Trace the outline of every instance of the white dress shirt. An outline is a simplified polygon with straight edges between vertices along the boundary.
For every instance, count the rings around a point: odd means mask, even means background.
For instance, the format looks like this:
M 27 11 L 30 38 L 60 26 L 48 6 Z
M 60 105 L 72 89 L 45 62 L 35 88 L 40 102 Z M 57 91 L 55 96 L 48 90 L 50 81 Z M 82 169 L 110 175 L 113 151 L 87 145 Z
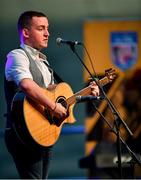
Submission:
M 22 79 L 26 78 L 33 79 L 32 75 L 29 68 L 30 64 L 29 60 L 25 52 L 21 49 L 15 49 L 8 53 L 7 58 L 6 66 L 5 67 L 5 71 L 6 79 L 9 81 L 14 81 L 18 86 Z M 21 44 L 20 47 L 21 47 L 27 51 L 30 55 L 33 60 L 34 60 L 37 65 L 37 66 L 41 72 L 43 76 L 45 87 L 48 87 L 51 81 L 51 74 L 48 68 L 45 64 L 44 61 L 45 61 L 48 63 L 45 55 L 37 50 L 27 45 L 23 44 Z

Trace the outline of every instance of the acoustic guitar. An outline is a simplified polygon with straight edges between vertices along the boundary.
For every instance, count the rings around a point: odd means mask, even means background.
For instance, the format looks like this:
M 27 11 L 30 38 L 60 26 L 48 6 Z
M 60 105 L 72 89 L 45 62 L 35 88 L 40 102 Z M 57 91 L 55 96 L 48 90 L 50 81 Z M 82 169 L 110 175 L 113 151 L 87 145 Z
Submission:
M 68 112 L 68 116 L 64 119 L 58 119 L 54 117 L 51 116 L 49 111 L 43 106 L 34 101 L 28 97 L 22 92 L 17 92 L 14 97 L 13 100 L 11 108 L 13 122 L 13 126 L 16 132 L 22 141 L 24 143 L 30 145 L 38 145 L 43 148 L 45 148 L 51 146 L 56 142 L 59 137 L 62 127 L 64 123 L 74 123 L 75 119 L 73 113 L 73 109 L 76 102 L 76 97 L 79 96 L 83 96 L 90 95 L 91 93 L 91 87 L 89 86 L 85 88 L 74 94 L 71 88 L 67 83 L 63 82 L 57 85 L 54 89 L 50 90 L 42 88 L 42 93 L 43 93 L 48 97 L 54 101 L 60 103 L 65 107 L 67 108 Z M 110 69 L 106 71 L 105 70 L 105 74 L 104 78 L 101 79 L 97 82 L 102 86 L 103 86 L 110 82 L 114 79 L 115 75 L 115 71 L 114 69 Z

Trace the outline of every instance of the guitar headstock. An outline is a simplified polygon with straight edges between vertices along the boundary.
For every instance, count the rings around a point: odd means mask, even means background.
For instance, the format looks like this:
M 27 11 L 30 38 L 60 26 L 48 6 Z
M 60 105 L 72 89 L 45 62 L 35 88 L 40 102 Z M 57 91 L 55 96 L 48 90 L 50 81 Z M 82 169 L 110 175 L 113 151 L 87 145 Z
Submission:
M 116 78 L 116 74 L 115 69 L 111 68 L 110 68 L 106 70 L 105 71 L 105 75 L 108 79 L 110 83 L 111 82 Z

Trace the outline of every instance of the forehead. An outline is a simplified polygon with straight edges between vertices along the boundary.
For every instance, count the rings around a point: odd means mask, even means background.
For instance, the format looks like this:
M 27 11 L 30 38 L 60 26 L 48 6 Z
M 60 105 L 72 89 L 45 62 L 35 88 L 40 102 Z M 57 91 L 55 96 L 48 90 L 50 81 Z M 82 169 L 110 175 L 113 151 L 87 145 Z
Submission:
M 47 26 L 49 25 L 47 17 L 38 17 L 34 16 L 36 17 L 32 17 L 31 24 L 33 27 L 34 25 L 38 26 L 42 25 Z

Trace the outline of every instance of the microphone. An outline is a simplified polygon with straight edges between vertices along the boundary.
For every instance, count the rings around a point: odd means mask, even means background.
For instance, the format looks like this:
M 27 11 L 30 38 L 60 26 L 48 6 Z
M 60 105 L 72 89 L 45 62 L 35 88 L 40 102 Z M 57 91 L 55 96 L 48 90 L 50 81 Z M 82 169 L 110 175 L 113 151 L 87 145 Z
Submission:
M 97 96 L 87 95 L 89 96 L 76 96 L 76 101 L 78 102 L 82 102 L 96 100 L 103 100 L 104 98 L 105 97 Z
M 63 44 L 74 45 L 82 45 L 82 43 L 77 41 L 73 41 L 61 39 L 62 38 L 57 38 L 56 41 L 57 45 L 59 45 L 63 43 Z

